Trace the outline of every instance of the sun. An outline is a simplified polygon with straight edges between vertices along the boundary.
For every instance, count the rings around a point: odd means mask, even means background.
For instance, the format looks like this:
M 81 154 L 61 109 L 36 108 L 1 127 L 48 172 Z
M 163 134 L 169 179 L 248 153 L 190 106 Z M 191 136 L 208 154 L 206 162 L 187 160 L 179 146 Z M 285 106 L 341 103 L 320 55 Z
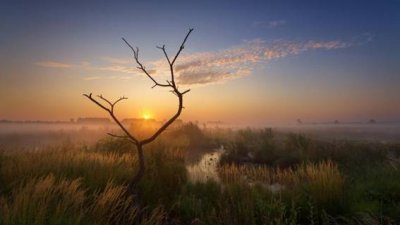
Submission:
M 152 118 L 152 116 L 148 113 L 144 113 L 143 112 L 142 117 L 144 120 L 148 120 Z

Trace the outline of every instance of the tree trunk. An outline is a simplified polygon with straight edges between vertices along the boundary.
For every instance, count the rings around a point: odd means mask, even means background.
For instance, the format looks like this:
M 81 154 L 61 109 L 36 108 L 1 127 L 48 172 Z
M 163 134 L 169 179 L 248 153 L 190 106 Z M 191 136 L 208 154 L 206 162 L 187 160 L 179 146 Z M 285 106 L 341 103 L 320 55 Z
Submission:
M 139 166 L 138 170 L 136 174 L 133 178 L 129 184 L 127 189 L 128 193 L 133 199 L 135 206 L 140 206 L 140 196 L 138 188 L 139 183 L 143 177 L 145 170 L 145 164 L 144 159 L 143 148 L 141 144 L 136 144 L 137 151 L 138 155 Z M 140 208 L 137 209 L 140 210 Z

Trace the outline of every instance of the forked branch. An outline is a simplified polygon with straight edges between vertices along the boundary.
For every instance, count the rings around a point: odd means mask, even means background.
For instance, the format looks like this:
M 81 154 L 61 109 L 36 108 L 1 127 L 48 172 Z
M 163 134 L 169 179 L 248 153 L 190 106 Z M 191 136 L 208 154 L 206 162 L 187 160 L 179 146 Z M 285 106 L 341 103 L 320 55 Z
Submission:
M 122 39 L 128 46 L 132 51 L 133 52 L 134 58 L 138 66 L 137 68 L 143 71 L 154 83 L 153 89 L 156 86 L 167 87 L 171 86 L 167 84 L 162 84 L 156 81 L 150 74 L 139 60 L 139 49 L 138 47 L 134 48 L 127 42 L 125 38 L 122 38 Z
M 92 97 L 92 93 L 83 95 L 93 102 L 101 108 L 109 113 L 112 118 L 123 131 L 126 134 L 122 136 L 108 133 L 110 136 L 120 138 L 128 138 L 133 142 L 138 145 L 143 145 L 151 142 L 156 139 L 159 135 L 179 117 L 182 111 L 183 107 L 183 95 L 189 92 L 190 88 L 182 92 L 178 88 L 175 81 L 174 68 L 174 64 L 180 54 L 184 48 L 186 42 L 193 29 L 189 29 L 189 30 L 179 48 L 177 52 L 171 61 L 168 55 L 164 44 L 163 47 L 157 46 L 157 48 L 161 49 L 168 63 L 170 70 L 171 76 L 171 80 L 167 80 L 166 83 L 161 83 L 156 80 L 147 70 L 145 66 L 140 62 L 139 57 L 139 47 L 134 48 L 125 38 L 121 38 L 132 51 L 134 59 L 137 64 L 137 68 L 147 75 L 147 76 L 154 84 L 153 88 L 157 86 L 171 88 L 171 92 L 178 97 L 178 107 L 176 113 L 168 120 L 152 135 L 148 138 L 140 141 L 124 127 L 122 123 L 118 120 L 114 113 L 114 108 L 116 104 L 123 100 L 128 99 L 125 97 L 121 97 L 113 102 L 109 100 L 101 95 L 96 96 L 104 102 L 103 103 Z
M 177 58 L 181 52 L 184 48 L 184 46 L 190 34 L 193 30 L 194 29 L 189 29 L 189 31 L 185 37 L 180 47 L 173 60 L 171 63 L 172 66 L 175 62 Z
M 126 136 L 127 137 L 134 143 L 139 143 L 137 138 L 134 137 L 124 126 L 117 118 L 114 113 L 114 108 L 117 103 L 123 100 L 124 100 L 128 99 L 125 97 L 121 97 L 113 102 L 105 98 L 101 95 L 98 95 L 98 97 L 109 105 L 109 107 L 108 107 L 104 105 L 94 98 L 92 97 L 92 93 L 88 94 L 82 94 L 86 97 L 100 107 L 109 113 L 111 117 L 118 126 L 122 129 Z M 119 137 L 121 138 L 123 136 L 116 135 L 112 135 L 109 133 L 108 135 L 115 137 Z

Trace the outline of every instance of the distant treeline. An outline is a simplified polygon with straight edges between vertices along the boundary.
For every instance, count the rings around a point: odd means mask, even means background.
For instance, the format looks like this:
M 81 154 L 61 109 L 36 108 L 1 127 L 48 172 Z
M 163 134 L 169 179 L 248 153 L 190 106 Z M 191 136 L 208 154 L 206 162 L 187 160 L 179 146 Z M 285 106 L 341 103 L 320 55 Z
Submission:
M 82 124 L 111 124 L 114 122 L 109 119 L 110 118 L 94 117 L 88 117 L 80 118 L 80 117 L 75 120 L 76 119 L 71 119 L 67 121 L 61 121 L 57 120 L 53 121 L 39 120 L 0 120 L 0 123 L 23 123 L 30 124 L 34 123 L 39 124 L 77 124 L 75 123 Z M 127 118 L 120 121 L 127 124 L 134 123 L 140 123 L 146 121 L 146 122 L 155 123 L 160 123 L 154 119 L 146 119 L 146 120 L 142 118 Z M 182 123 L 181 119 L 176 121 L 178 123 Z

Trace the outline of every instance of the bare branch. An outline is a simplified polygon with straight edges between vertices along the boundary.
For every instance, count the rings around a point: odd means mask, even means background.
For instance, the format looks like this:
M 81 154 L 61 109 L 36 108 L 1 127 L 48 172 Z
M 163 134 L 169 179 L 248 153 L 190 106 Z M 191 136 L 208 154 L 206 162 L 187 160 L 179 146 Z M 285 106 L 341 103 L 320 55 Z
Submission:
M 189 29 L 189 31 L 185 37 L 178 51 L 173 60 L 170 64 L 171 80 L 171 84 L 168 80 L 167 82 L 173 89 L 171 92 L 175 94 L 178 98 L 178 108 L 176 113 L 162 126 L 149 138 L 142 141 L 139 143 L 145 144 L 149 143 L 153 141 L 168 127 L 179 117 L 182 111 L 183 107 L 183 94 L 189 93 L 190 89 L 183 92 L 183 93 L 179 92 L 179 91 L 175 83 L 173 65 L 183 49 L 184 49 L 184 45 L 186 41 L 193 29 Z
M 137 47 L 137 52 L 123 37 L 122 39 L 128 46 L 133 52 L 134 53 L 134 57 L 137 58 L 138 49 Z
M 110 109 L 106 107 L 102 104 L 96 100 L 92 97 L 92 93 L 88 94 L 83 94 L 83 95 L 93 102 L 100 107 L 106 111 L 111 112 L 111 109 Z
M 113 105 L 109 100 L 105 98 L 101 95 L 97 95 L 97 97 L 99 97 L 101 99 L 106 102 L 112 107 Z
M 124 132 L 135 144 L 139 143 L 138 139 L 133 136 L 124 126 L 115 116 L 113 112 L 111 112 L 110 115 L 117 124 Z
M 145 144 L 147 144 L 153 141 L 168 127 L 180 116 L 182 109 L 183 100 L 182 96 L 183 95 L 178 92 L 179 93 L 174 93 L 178 96 L 179 102 L 179 103 L 177 111 L 174 116 L 173 116 L 162 126 L 149 138 L 142 141 L 140 143 L 144 145 Z
M 121 97 L 113 102 L 112 102 L 106 98 L 101 95 L 98 95 L 96 96 L 109 104 L 111 108 L 109 109 L 112 113 L 113 112 L 114 106 L 119 102 L 123 100 L 129 99 L 123 96 L 124 97 Z
M 178 96 L 175 90 L 170 90 L 170 92 L 176 96 Z
M 184 48 L 184 45 L 191 32 L 193 31 L 193 28 L 191 28 L 184 39 L 180 47 L 173 60 L 171 64 L 173 65 L 175 62 L 177 58 L 181 52 Z
M 183 95 L 189 92 L 190 90 L 189 88 L 187 91 L 186 89 L 183 93 L 182 91 L 182 95 Z
M 186 42 L 190 34 L 193 30 L 194 29 L 189 29 L 189 31 L 185 37 L 179 49 L 174 58 L 171 62 L 165 49 L 165 45 L 161 46 L 163 47 L 158 46 L 156 47 L 162 50 L 168 62 L 170 68 L 171 76 L 171 82 L 167 82 L 167 84 L 163 84 L 156 81 L 149 73 L 143 65 L 139 60 L 139 49 L 137 46 L 136 49 L 131 45 L 129 43 L 125 38 L 121 38 L 128 46 L 132 51 L 134 55 L 134 58 L 138 66 L 137 68 L 141 70 L 154 82 L 154 86 L 152 88 L 156 86 L 166 87 L 170 87 L 174 89 L 174 91 L 179 92 L 177 88 L 176 89 L 175 81 L 173 65 L 183 49 Z
M 119 135 L 108 133 L 111 137 L 126 139 L 130 141 L 135 145 L 138 152 L 139 165 L 139 169 L 136 175 L 131 181 L 128 186 L 128 192 L 135 197 L 137 194 L 137 185 L 143 176 L 144 174 L 145 166 L 143 150 L 143 146 L 153 141 L 175 121 L 180 115 L 182 111 L 183 107 L 183 96 L 190 91 L 190 89 L 180 92 L 178 87 L 175 82 L 174 71 L 174 64 L 182 51 L 187 40 L 193 29 L 189 29 L 189 30 L 182 43 L 178 51 L 172 61 L 170 59 L 167 53 L 164 45 L 161 47 L 158 46 L 156 47 L 162 50 L 169 64 L 171 75 L 171 80 L 167 80 L 165 84 L 160 83 L 155 80 L 146 69 L 144 65 L 140 62 L 139 57 L 139 48 L 137 47 L 135 48 L 131 45 L 123 38 L 122 39 L 133 52 L 133 56 L 137 64 L 137 68 L 145 73 L 154 83 L 153 88 L 157 86 L 165 87 L 169 87 L 171 88 L 170 92 L 177 96 L 178 100 L 178 107 L 176 113 L 168 120 L 152 135 L 148 138 L 140 141 L 128 131 L 120 121 L 116 117 L 114 113 L 114 106 L 121 101 L 127 99 L 125 96 L 121 97 L 113 102 L 105 98 L 101 95 L 98 95 L 98 97 L 110 106 L 108 107 L 92 97 L 92 93 L 83 95 L 86 97 L 97 105 L 104 110 L 108 112 L 117 125 L 121 128 L 125 135 Z
M 127 99 L 126 97 L 122 97 L 112 103 L 107 99 L 102 96 L 103 95 L 98 95 L 99 98 L 110 104 L 110 108 L 105 107 L 105 106 L 92 97 L 92 93 L 88 94 L 82 94 L 86 97 L 99 106 L 103 109 L 108 112 L 114 121 L 124 132 L 134 143 L 138 143 L 138 140 L 132 135 L 129 132 L 123 125 L 116 117 L 114 114 L 114 107 L 119 101 Z
M 157 46 L 157 48 L 161 49 L 163 52 L 167 60 L 169 65 L 171 65 L 171 62 L 166 51 L 165 46 L 164 44 L 162 47 Z
M 183 95 L 189 92 L 190 89 L 180 92 L 177 87 L 175 83 L 174 74 L 174 70 L 173 65 L 182 51 L 187 40 L 193 29 L 189 29 L 189 30 L 182 43 L 178 51 L 175 56 L 171 62 L 165 49 L 165 44 L 161 47 L 158 46 L 156 47 L 162 50 L 170 66 L 171 76 L 171 81 L 166 80 L 167 84 L 162 84 L 158 82 L 151 76 L 143 65 L 139 60 L 139 47 L 134 48 L 124 37 L 122 39 L 132 51 L 136 62 L 139 66 L 137 68 L 143 71 L 154 83 L 153 88 L 157 86 L 166 87 L 170 87 L 172 88 L 171 92 L 177 96 L 179 101 L 177 112 L 162 126 L 149 138 L 142 141 L 139 141 L 128 132 L 127 130 L 115 116 L 114 113 L 114 106 L 119 102 L 128 98 L 122 97 L 112 103 L 112 102 L 100 95 L 98 97 L 109 104 L 112 108 L 108 108 L 93 98 L 91 92 L 89 95 L 85 94 L 84 95 L 99 106 L 105 110 L 109 112 L 114 121 L 118 124 L 128 137 L 132 139 L 136 143 L 141 145 L 149 143 L 159 136 L 164 130 L 178 118 L 181 113 L 183 106 Z
M 141 70 L 154 82 L 155 86 L 168 87 L 170 87 L 170 85 L 166 84 L 162 84 L 158 82 L 151 76 L 143 65 L 139 60 L 139 48 L 136 47 L 136 51 L 125 39 L 126 38 L 122 38 L 122 39 L 129 47 L 133 51 L 134 57 L 134 58 L 136 62 L 139 66 L 137 68 Z
M 123 96 L 118 99 L 119 100 L 114 101 L 114 103 L 112 105 L 113 107 L 119 102 L 123 100 L 127 100 L 128 98 Z
M 179 55 L 184 48 L 184 43 L 185 45 L 186 41 L 190 34 L 193 30 L 194 29 L 189 29 L 189 31 L 185 37 L 181 45 L 172 62 L 168 59 L 170 69 L 171 77 L 171 81 L 173 89 L 177 92 L 178 92 L 178 90 L 176 86 L 175 80 L 174 69 L 174 64 Z M 164 47 L 164 52 L 166 55 L 165 49 Z

